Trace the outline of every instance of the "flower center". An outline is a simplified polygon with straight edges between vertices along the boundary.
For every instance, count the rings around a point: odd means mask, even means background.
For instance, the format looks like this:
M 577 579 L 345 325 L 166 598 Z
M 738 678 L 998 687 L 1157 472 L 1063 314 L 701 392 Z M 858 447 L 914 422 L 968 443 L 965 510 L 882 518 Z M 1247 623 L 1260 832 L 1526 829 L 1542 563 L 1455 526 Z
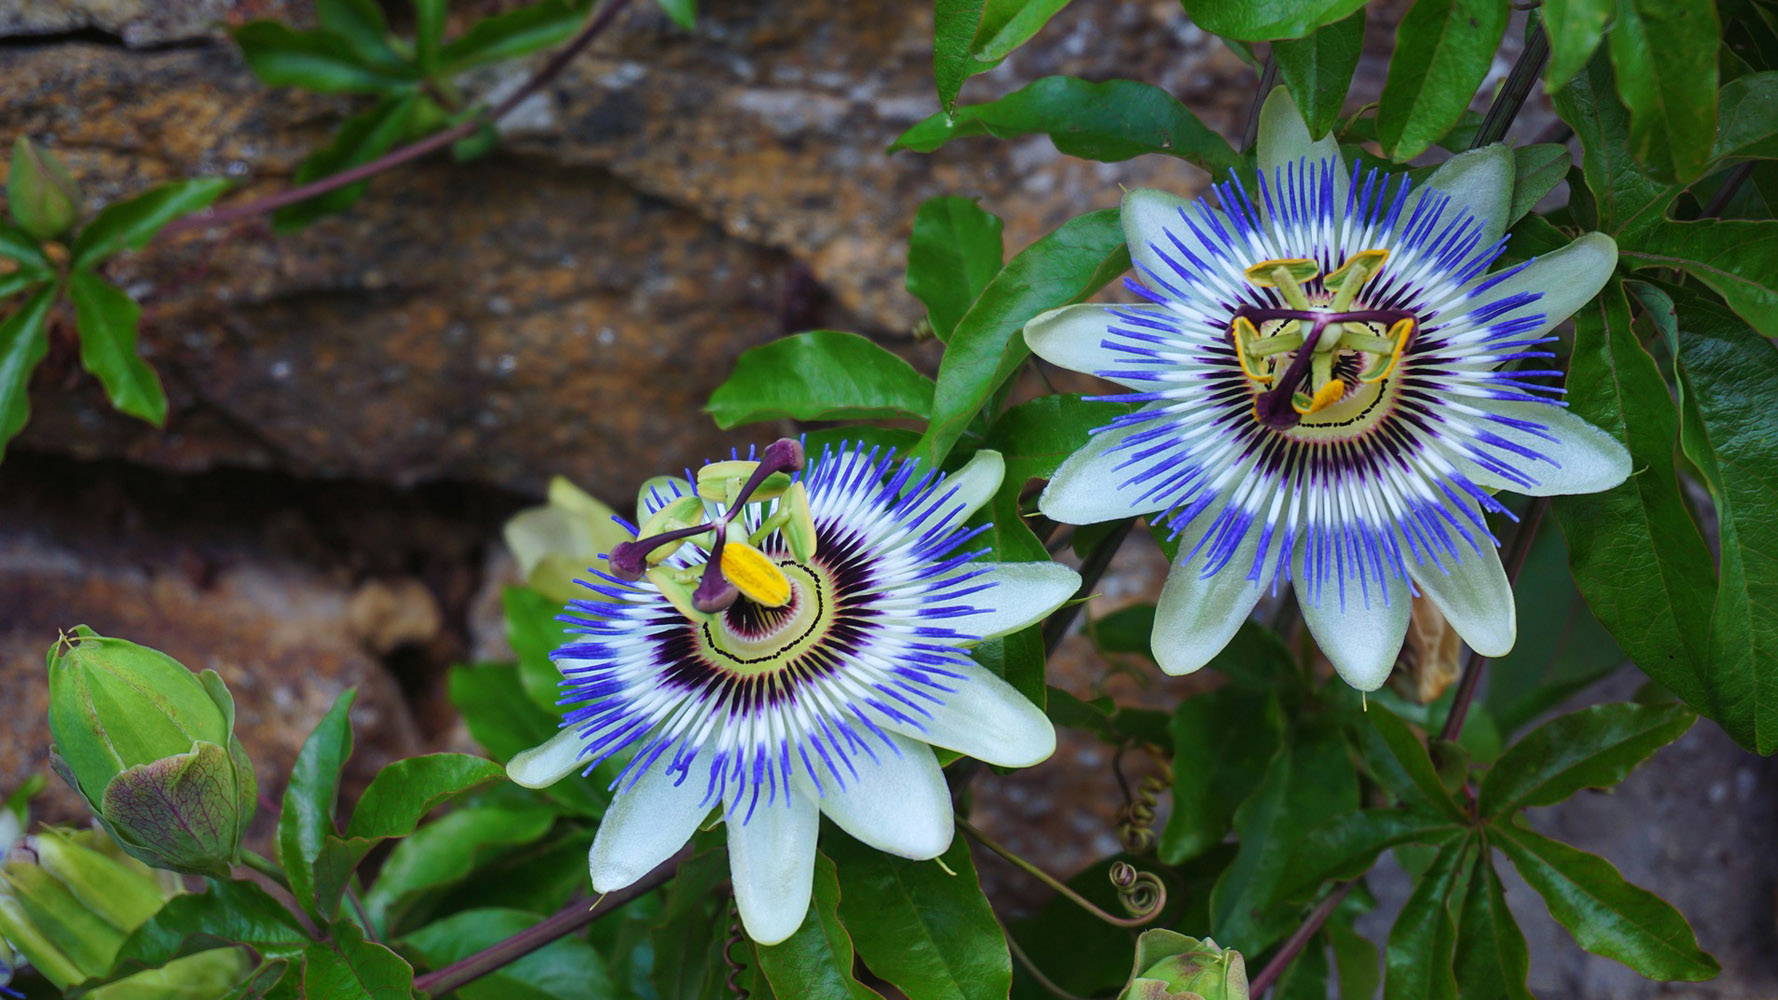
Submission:
M 821 570 L 786 557 L 776 564 L 790 581 L 792 596 L 780 607 L 766 607 L 744 596 L 698 629 L 700 642 L 709 660 L 745 677 L 774 673 L 820 641 L 833 616 L 833 604 Z
M 1365 308 L 1356 301 L 1359 289 L 1377 273 L 1389 252 L 1365 249 L 1319 280 L 1324 292 L 1312 298 L 1303 285 L 1319 276 L 1319 265 L 1308 259 L 1267 260 L 1246 269 L 1247 280 L 1257 287 L 1276 288 L 1288 307 L 1243 306 L 1236 312 L 1228 331 L 1244 374 L 1255 387 L 1254 414 L 1256 421 L 1275 430 L 1346 427 L 1364 421 L 1377 410 L 1387 383 L 1418 326 L 1415 315 L 1407 310 Z
M 781 532 L 793 555 L 804 560 L 814 555 L 815 530 L 806 487 L 789 476 L 803 468 L 805 454 L 800 442 L 785 437 L 767 447 L 758 461 L 744 460 L 710 463 L 699 471 L 697 489 L 662 506 L 643 523 L 636 539 L 615 546 L 607 558 L 613 576 L 634 582 L 646 575 L 685 616 L 695 622 L 710 622 L 744 598 L 760 609 L 786 609 L 797 593 L 781 565 L 759 548 L 769 536 Z M 665 562 L 691 542 L 708 550 L 702 569 Z M 744 514 L 751 504 L 778 502 L 749 532 Z M 712 504 L 721 505 L 722 513 L 712 516 Z

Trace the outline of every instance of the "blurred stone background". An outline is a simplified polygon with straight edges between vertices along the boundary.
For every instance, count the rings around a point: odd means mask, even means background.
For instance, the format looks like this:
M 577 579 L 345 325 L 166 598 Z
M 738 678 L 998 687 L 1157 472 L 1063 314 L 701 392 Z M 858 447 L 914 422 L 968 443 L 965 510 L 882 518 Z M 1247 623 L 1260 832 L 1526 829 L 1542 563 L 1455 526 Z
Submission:
M 157 646 L 229 680 L 268 795 L 313 723 L 342 687 L 359 686 L 357 782 L 389 759 L 457 739 L 441 680 L 449 663 L 504 654 L 496 595 L 511 566 L 497 543 L 499 524 L 560 472 L 622 507 L 639 480 L 758 436 L 719 433 L 699 409 L 741 351 L 786 333 L 822 326 L 865 333 L 933 372 L 935 346 L 913 338 L 920 307 L 901 287 L 907 234 L 918 202 L 939 193 L 973 196 L 1005 220 L 1008 255 L 1070 216 L 1117 203 L 1121 185 L 1196 191 L 1206 180 L 1194 168 L 1157 156 L 1109 166 L 1061 158 L 1044 138 L 963 141 L 929 156 L 882 152 L 905 127 L 933 112 L 929 4 L 763 0 L 706 7 L 694 34 L 640 2 L 560 77 L 506 120 L 502 150 L 472 165 L 434 158 L 378 176 L 356 210 L 278 237 L 261 220 L 167 240 L 108 269 L 144 306 L 143 349 L 167 383 L 173 413 L 164 432 L 116 416 L 80 365 L 71 327 L 62 322 L 33 384 L 33 422 L 0 464 L 0 702 L 10 710 L 0 753 L 0 790 L 45 766 L 43 654 L 59 630 L 81 623 Z M 174 177 L 221 174 L 241 181 L 235 199 L 276 191 L 357 102 L 261 86 L 226 39 L 226 28 L 259 17 L 311 21 L 306 0 L 0 0 L 0 139 L 23 133 L 54 147 L 98 204 Z M 1547 997 L 1778 997 L 1778 942 L 1773 933 L 1777 772 L 1704 724 L 1613 794 L 1552 810 L 1551 826 L 1682 906 L 1726 969 L 1716 984 L 1658 987 L 1580 952 L 1522 887 L 1513 902 L 1533 917 L 1533 981 Z M 1082 0 L 994 73 L 969 81 L 964 100 L 984 100 L 1048 73 L 1145 79 L 1179 96 L 1210 125 L 1238 139 L 1252 100 L 1256 74 L 1164 0 Z M 1106 749 L 1075 739 L 1050 764 L 984 787 L 977 813 L 1015 846 L 1068 873 L 1114 847 L 1115 790 Z M 1121 555 L 1093 613 L 1156 594 L 1165 566 L 1140 538 Z M 1352 107 L 1379 90 L 1399 2 L 1375 9 Z M 1078 635 L 1055 664 L 1057 684 L 1088 695 L 1105 669 Z M 1115 679 L 1119 693 L 1164 708 L 1197 683 L 1150 675 Z M 983 870 L 1016 911 L 1034 897 L 1019 877 L 988 859 Z M 464 82 L 470 93 L 516 87 L 532 67 L 509 64 Z M 50 817 L 76 818 L 73 799 L 57 787 L 44 804 Z M 1532 138 L 1550 118 L 1534 106 L 1517 127 Z M 496 10 L 499 0 L 456 3 L 463 17 Z

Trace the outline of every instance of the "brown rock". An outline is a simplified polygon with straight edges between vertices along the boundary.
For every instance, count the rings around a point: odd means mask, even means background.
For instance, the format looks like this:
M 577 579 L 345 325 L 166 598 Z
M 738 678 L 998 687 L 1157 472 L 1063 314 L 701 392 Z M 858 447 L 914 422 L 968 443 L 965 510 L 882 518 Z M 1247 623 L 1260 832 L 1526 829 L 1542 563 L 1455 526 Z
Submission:
M 6 498 L 8 514 L 0 530 L 0 689 L 9 727 L 0 744 L 0 789 L 14 788 L 29 774 L 46 772 L 49 746 L 45 653 L 60 631 L 79 624 L 163 650 L 193 669 L 215 668 L 229 686 L 238 707 L 237 732 L 253 758 L 263 798 L 276 802 L 300 745 L 337 696 L 348 687 L 360 690 L 351 716 L 358 746 L 347 773 L 348 794 L 355 794 L 383 764 L 419 751 L 418 733 L 395 684 L 344 629 L 347 591 L 318 570 L 267 552 L 157 530 L 132 509 L 115 519 L 102 515 L 103 504 L 79 495 L 20 497 L 14 489 Z M 86 812 L 77 795 L 57 780 L 39 803 L 41 817 L 51 821 L 78 821 Z M 255 830 L 268 831 L 275 810 L 261 809 Z
M 777 3 L 713 10 L 691 36 L 639 5 L 562 78 L 509 119 L 508 150 L 474 166 L 435 160 L 379 177 L 359 209 L 294 236 L 275 237 L 259 225 L 171 240 L 113 266 L 111 273 L 145 304 L 144 348 L 168 381 L 174 412 L 164 433 L 115 416 L 76 366 L 67 334 L 34 386 L 36 413 L 24 447 L 195 470 L 230 463 L 397 483 L 459 478 L 537 490 L 550 473 L 566 473 L 596 493 L 623 496 L 644 473 L 680 466 L 757 434 L 718 435 L 697 411 L 741 350 L 792 330 L 824 325 L 870 332 L 929 366 L 934 355 L 906 338 L 920 308 L 901 288 L 906 236 L 919 201 L 943 192 L 974 195 L 1006 218 L 1013 251 L 1067 217 L 1116 202 L 1119 182 L 1194 189 L 1202 175 L 1167 157 L 1107 166 L 1063 159 L 1044 139 L 968 141 L 932 156 L 882 153 L 899 131 L 933 110 L 928 12 L 895 4 Z M 0 51 L 0 126 L 51 139 L 96 203 L 193 173 L 252 177 L 237 198 L 279 189 L 298 160 L 360 102 L 261 87 L 224 44 L 150 52 L 67 43 Z M 1249 72 L 1166 2 L 1129 0 L 1066 10 L 1027 52 L 967 86 L 966 99 L 981 100 L 1048 72 L 1145 77 L 1186 95 L 1211 124 L 1227 126 L 1245 112 Z M 505 66 L 468 80 L 471 91 L 512 86 L 524 70 Z
M 353 593 L 345 608 L 346 625 L 350 633 L 372 653 L 383 657 L 403 646 L 428 643 L 437 638 L 442 627 L 442 613 L 434 594 L 421 582 L 412 578 L 389 581 L 375 580 L 366 582 Z

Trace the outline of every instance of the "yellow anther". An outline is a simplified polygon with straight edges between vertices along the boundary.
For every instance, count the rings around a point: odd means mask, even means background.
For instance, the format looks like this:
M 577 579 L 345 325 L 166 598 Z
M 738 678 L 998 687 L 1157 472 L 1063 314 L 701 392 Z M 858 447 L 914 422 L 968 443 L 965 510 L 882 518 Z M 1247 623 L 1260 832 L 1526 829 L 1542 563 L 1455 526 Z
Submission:
M 781 529 L 794 557 L 800 561 L 805 561 L 813 557 L 817 549 L 817 535 L 807 490 L 801 481 L 791 484 L 781 503 L 781 511 L 787 514 L 787 521 Z
M 1291 282 L 1299 284 L 1315 277 L 1320 271 L 1318 263 L 1312 259 L 1300 258 L 1288 258 L 1263 261 L 1246 268 L 1244 274 L 1249 283 L 1259 287 L 1274 287 Z
M 724 544 L 721 557 L 721 570 L 725 578 L 750 600 L 765 607 L 780 607 L 788 603 L 791 595 L 791 582 L 777 564 L 758 549 L 743 541 L 731 539 Z
M 1291 307 L 1300 310 L 1308 310 L 1311 305 L 1300 283 L 1309 280 L 1319 273 L 1319 265 L 1314 260 L 1298 258 L 1264 261 L 1247 268 L 1244 273 L 1249 282 L 1259 287 L 1277 287 Z
M 1344 382 L 1338 379 L 1332 379 L 1316 390 L 1306 407 L 1299 406 L 1294 400 L 1293 405 L 1299 414 L 1307 415 L 1316 413 L 1340 401 L 1344 396 L 1347 388 Z
M 1250 379 L 1263 384 L 1269 384 L 1273 377 L 1270 373 L 1257 371 L 1250 363 L 1248 353 L 1250 345 L 1259 338 L 1258 330 L 1245 316 L 1235 318 L 1233 325 L 1233 339 L 1240 365 L 1243 371 Z
M 667 504 L 646 520 L 641 527 L 637 540 L 645 540 L 667 532 L 688 528 L 703 522 L 705 513 L 703 501 L 699 496 L 686 495 L 678 498 Z M 662 544 L 648 552 L 646 558 L 648 565 L 658 565 L 683 547 L 686 542 L 697 540 L 701 536 L 695 536 L 675 544 Z
M 1377 273 L 1389 255 L 1389 251 L 1385 249 L 1371 249 L 1358 252 L 1350 257 L 1336 269 L 1324 278 L 1324 286 L 1337 290 L 1343 290 L 1350 280 L 1355 288 L 1361 286 Z
M 724 504 L 731 504 L 740 490 L 760 465 L 756 460 L 728 460 L 708 464 L 699 469 L 697 476 L 697 491 L 702 498 Z M 748 498 L 748 502 L 768 500 L 781 495 L 790 485 L 789 475 L 774 472 Z
M 1381 361 L 1384 357 L 1387 361 L 1379 366 L 1375 365 L 1359 376 L 1366 383 L 1375 382 L 1387 377 L 1398 363 L 1408 341 L 1415 329 L 1415 320 L 1410 317 L 1398 321 L 1388 330 L 1388 338 L 1393 341 L 1393 347 L 1387 356 L 1378 356 Z

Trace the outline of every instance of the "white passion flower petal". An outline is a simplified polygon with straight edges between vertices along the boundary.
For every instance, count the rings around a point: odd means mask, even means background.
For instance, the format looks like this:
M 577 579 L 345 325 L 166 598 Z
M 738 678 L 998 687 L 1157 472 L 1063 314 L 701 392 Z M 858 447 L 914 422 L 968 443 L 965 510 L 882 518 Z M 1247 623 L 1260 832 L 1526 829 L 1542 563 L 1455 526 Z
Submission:
M 527 788 L 543 788 L 553 784 L 585 766 L 581 756 L 586 742 L 575 729 L 571 727 L 562 729 L 545 743 L 515 755 L 507 765 L 507 772 L 512 781 Z
M 1085 446 L 1070 455 L 1051 477 L 1038 500 L 1039 512 L 1061 523 L 1090 524 L 1155 512 L 1168 508 L 1171 498 L 1161 490 L 1168 484 L 1142 477 L 1144 453 L 1151 445 L 1152 429 L 1133 419 L 1097 430 Z
M 1420 198 L 1437 197 L 1447 198 L 1482 223 L 1477 240 L 1477 247 L 1491 246 L 1502 237 L 1509 222 L 1516 167 L 1513 153 L 1505 144 L 1496 143 L 1459 153 L 1436 168 L 1419 189 Z M 1405 211 L 1410 215 L 1420 201 L 1412 200 Z
M 1317 140 L 1313 139 L 1287 87 L 1278 84 L 1267 97 L 1261 108 L 1258 125 L 1256 147 L 1258 165 L 1263 177 L 1271 179 L 1303 162 L 1318 166 L 1331 161 L 1332 189 L 1330 193 L 1336 223 L 1344 209 L 1349 181 L 1344 160 L 1337 141 L 1331 132 Z M 1268 219 L 1272 211 L 1267 208 Z
M 1490 657 L 1504 656 L 1511 651 L 1516 639 L 1516 606 L 1513 592 L 1497 551 L 1464 548 L 1455 553 L 1444 553 L 1438 562 L 1429 561 L 1410 566 L 1411 575 L 1423 595 L 1432 601 L 1453 628 L 1476 653 Z
M 913 720 L 886 722 L 883 728 L 938 747 L 950 749 L 998 766 L 1027 767 L 1045 760 L 1055 751 L 1056 739 L 1054 727 L 1045 714 L 1008 683 L 972 661 L 962 661 L 950 668 L 958 676 L 953 682 L 960 697 L 940 706 L 928 706 L 926 714 Z
M 1151 649 L 1161 670 L 1174 676 L 1194 672 L 1209 662 L 1235 635 L 1264 592 L 1260 584 L 1248 578 L 1259 552 L 1260 535 L 1250 531 L 1241 534 L 1224 560 L 1215 554 L 1218 539 L 1229 524 L 1222 508 L 1212 507 L 1199 514 L 1180 531 L 1179 557 L 1175 561 L 1158 599 Z
M 955 827 L 949 789 L 932 750 L 925 743 L 899 736 L 890 736 L 895 752 L 879 753 L 877 764 L 859 777 L 858 781 L 843 789 L 830 781 L 818 788 L 803 778 L 797 786 L 804 794 L 816 798 L 821 812 L 833 820 L 841 829 L 868 846 L 912 860 L 926 860 L 941 855 L 950 845 Z
M 966 564 L 963 575 L 970 576 L 969 586 L 988 588 L 983 595 L 991 597 L 991 605 L 958 615 L 947 622 L 947 626 L 965 635 L 987 639 L 1005 635 L 1041 621 L 1073 596 L 1080 589 L 1081 577 L 1072 567 L 1053 562 Z
M 811 898 L 819 814 L 814 803 L 805 796 L 785 790 L 774 803 L 766 804 L 762 798 L 744 821 L 736 814 L 749 810 L 749 802 L 739 802 L 732 806 L 727 825 L 730 869 L 737 909 L 747 934 L 760 945 L 778 944 L 796 932 L 806 917 Z
M 1029 321 L 1023 330 L 1026 343 L 1039 358 L 1066 369 L 1091 374 L 1126 387 L 1145 385 L 1168 361 L 1147 350 L 1131 346 L 1130 336 L 1145 330 L 1176 331 L 1180 318 L 1174 311 L 1158 305 L 1108 305 L 1091 304 L 1068 306 L 1046 312 Z
M 962 524 L 991 499 L 1003 480 L 1005 471 L 1004 459 L 999 452 L 989 449 L 980 449 L 959 470 L 943 475 L 934 486 L 925 479 L 916 480 L 924 497 L 916 505 L 910 522 L 917 522 L 920 528 L 953 528 Z
M 598 829 L 588 859 L 594 891 L 604 893 L 629 886 L 675 854 L 697 830 L 716 804 L 706 797 L 704 785 L 688 775 L 671 775 L 662 770 L 646 770 L 638 776 L 634 784 L 615 796 Z
M 1504 400 L 1478 400 L 1473 405 L 1487 415 L 1481 429 L 1511 445 L 1517 477 L 1510 480 L 1465 459 L 1464 469 L 1476 484 L 1486 489 L 1503 489 L 1530 496 L 1576 495 L 1610 490 L 1625 481 L 1631 472 L 1631 457 L 1622 443 L 1608 433 L 1553 403 Z
M 1496 274 L 1475 280 L 1462 298 L 1455 297 L 1441 317 L 1441 322 L 1450 322 L 1461 317 L 1491 316 L 1493 322 L 1518 317 L 1536 317 L 1535 321 L 1525 323 L 1517 337 L 1527 340 L 1545 335 L 1596 296 L 1615 269 L 1619 254 L 1614 239 L 1603 233 L 1585 233 L 1562 248 Z
M 1373 578 L 1362 591 L 1323 587 L 1311 597 L 1300 586 L 1297 595 L 1305 624 L 1340 677 L 1358 691 L 1374 691 L 1387 680 L 1398 657 L 1409 622 L 1412 598 L 1405 573 L 1394 566 L 1386 566 L 1380 580 Z M 1300 552 L 1295 566 L 1299 580 L 1302 574 Z

